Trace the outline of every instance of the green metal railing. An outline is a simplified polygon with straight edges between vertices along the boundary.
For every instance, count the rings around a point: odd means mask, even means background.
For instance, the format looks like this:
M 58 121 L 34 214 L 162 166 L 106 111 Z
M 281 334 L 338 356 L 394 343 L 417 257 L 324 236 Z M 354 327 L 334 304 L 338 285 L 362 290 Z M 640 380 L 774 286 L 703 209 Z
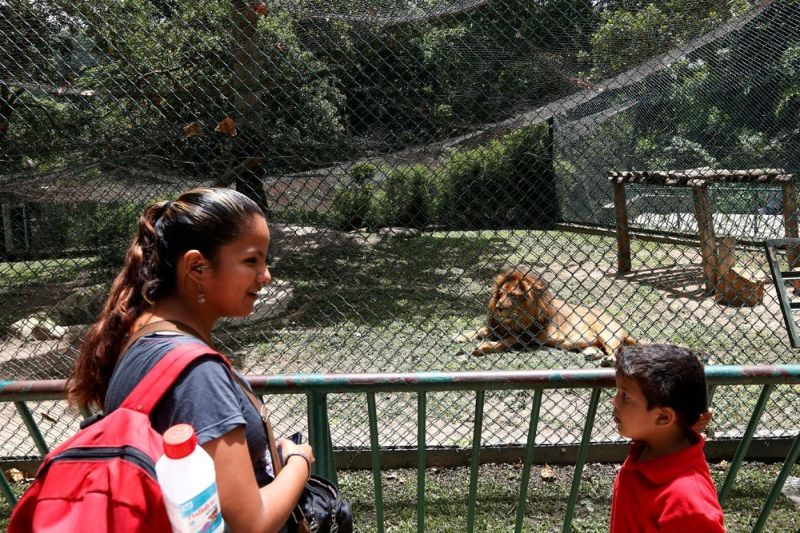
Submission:
M 392 374 L 311 374 L 268 376 L 249 376 L 249 381 L 257 392 L 271 394 L 306 394 L 308 403 L 309 440 L 318 458 L 313 472 L 336 481 L 336 471 L 327 405 L 327 394 L 366 394 L 370 437 L 370 451 L 375 493 L 376 531 L 384 532 L 384 506 L 381 477 L 381 450 L 378 435 L 378 417 L 375 394 L 379 392 L 417 392 L 418 431 L 417 524 L 419 532 L 425 530 L 426 408 L 427 392 L 459 390 L 475 392 L 475 412 L 471 456 L 466 531 L 474 532 L 476 513 L 478 471 L 482 438 L 485 392 L 489 390 L 534 390 L 533 396 L 515 522 L 516 533 L 522 529 L 543 393 L 544 389 L 591 389 L 591 394 L 563 524 L 563 531 L 569 531 L 580 490 L 581 478 L 591 441 L 591 435 L 602 389 L 614 387 L 613 369 L 581 369 L 560 371 L 433 372 Z M 800 385 L 800 364 L 774 366 L 710 366 L 705 369 L 709 385 L 764 385 L 719 493 L 720 503 L 725 505 L 742 462 L 747 455 L 755 432 L 772 391 L 779 384 Z M 0 382 L 0 401 L 13 401 L 42 454 L 47 453 L 47 447 L 25 402 L 62 399 L 64 381 Z M 793 466 L 800 456 L 800 434 L 797 435 L 751 531 L 762 532 L 767 519 Z M 3 478 L 3 490 L 6 498 L 12 506 L 16 500 L 7 480 Z

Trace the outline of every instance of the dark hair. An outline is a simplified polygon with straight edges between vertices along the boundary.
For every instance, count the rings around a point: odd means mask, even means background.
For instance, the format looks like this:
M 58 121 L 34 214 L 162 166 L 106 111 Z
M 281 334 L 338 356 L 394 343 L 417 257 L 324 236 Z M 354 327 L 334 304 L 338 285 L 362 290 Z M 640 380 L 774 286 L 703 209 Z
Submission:
M 669 344 L 648 344 L 644 345 L 625 346 L 616 359 L 616 371 L 626 377 L 635 379 L 640 387 L 647 401 L 648 410 L 657 407 L 669 407 L 675 410 L 679 424 L 685 431 L 697 422 L 701 413 L 707 410 L 708 404 L 707 388 L 703 364 L 696 353 L 689 349 Z
M 182 194 L 174 201 L 163 201 L 147 206 L 138 223 L 137 233 L 126 254 L 124 266 L 113 282 L 109 295 L 97 320 L 87 334 L 67 385 L 67 394 L 71 403 L 84 407 L 95 405 L 103 409 L 105 393 L 122 346 L 134 323 L 151 304 L 173 291 L 176 285 L 176 259 L 188 250 L 197 249 L 213 263 L 220 247 L 236 239 L 246 230 L 247 223 L 254 216 L 264 216 L 258 205 L 246 196 L 232 189 L 192 189 Z

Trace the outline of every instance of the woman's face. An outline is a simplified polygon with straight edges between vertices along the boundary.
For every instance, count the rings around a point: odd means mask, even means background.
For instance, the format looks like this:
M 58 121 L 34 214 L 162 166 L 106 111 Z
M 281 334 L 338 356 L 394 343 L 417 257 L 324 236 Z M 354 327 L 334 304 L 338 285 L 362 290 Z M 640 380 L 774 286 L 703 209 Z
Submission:
M 251 313 L 261 287 L 269 283 L 271 278 L 266 261 L 270 239 L 270 233 L 265 219 L 259 215 L 251 218 L 246 231 L 235 240 L 221 247 L 211 269 L 211 279 L 204 286 L 206 305 L 219 316 L 246 316 Z

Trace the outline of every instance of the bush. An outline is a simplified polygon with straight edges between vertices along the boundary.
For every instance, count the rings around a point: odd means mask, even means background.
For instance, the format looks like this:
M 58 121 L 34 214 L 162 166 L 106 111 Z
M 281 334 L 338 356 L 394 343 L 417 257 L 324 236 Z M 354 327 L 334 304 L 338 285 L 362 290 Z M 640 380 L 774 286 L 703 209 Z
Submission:
M 420 228 L 433 224 L 455 229 L 476 229 L 506 227 L 547 229 L 558 220 L 559 212 L 554 173 L 550 160 L 546 124 L 514 132 L 483 147 L 455 152 L 440 166 L 430 168 L 421 164 L 395 168 L 387 171 L 384 181 L 374 185 L 377 169 L 371 165 L 357 165 L 350 170 L 352 184 L 338 190 L 334 198 L 329 218 L 334 227 L 345 230 L 367 226 L 371 228 L 399 226 Z
M 351 184 L 339 189 L 334 197 L 329 215 L 330 222 L 335 228 L 346 231 L 361 228 L 367 225 L 368 216 L 371 206 L 371 198 L 374 190 L 371 182 L 374 178 L 375 172 L 375 166 L 368 164 L 353 165 L 350 170 Z
M 97 247 L 100 269 L 118 270 L 124 263 L 125 254 L 134 236 L 139 218 L 144 209 L 143 205 L 132 203 L 124 203 L 122 204 L 101 204 L 97 206 L 91 217 L 90 231 L 86 235 L 89 245 L 93 244 Z
M 405 227 L 422 228 L 429 225 L 432 221 L 431 214 L 431 204 L 435 195 L 434 176 L 429 168 L 423 165 L 415 165 L 406 167 L 399 167 L 389 172 L 379 192 L 373 199 L 373 204 L 370 215 L 370 226 L 387 227 Z
M 436 219 L 443 225 L 463 229 L 474 229 L 504 227 L 531 228 L 549 228 L 558 219 L 559 209 L 555 186 L 555 176 L 550 162 L 546 124 L 523 129 L 491 142 L 488 146 L 454 153 L 446 163 L 438 184 Z

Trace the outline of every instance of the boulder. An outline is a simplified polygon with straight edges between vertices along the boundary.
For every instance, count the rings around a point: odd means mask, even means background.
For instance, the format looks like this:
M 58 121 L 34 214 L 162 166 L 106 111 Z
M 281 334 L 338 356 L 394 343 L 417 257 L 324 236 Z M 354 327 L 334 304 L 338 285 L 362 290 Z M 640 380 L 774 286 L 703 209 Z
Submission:
M 108 294 L 109 287 L 105 284 L 99 284 L 84 287 L 80 287 L 68 295 L 54 307 L 51 313 L 52 318 L 58 323 L 64 325 L 89 324 L 94 322 L 102 309 L 102 306 Z
M 28 341 L 34 341 L 57 340 L 62 338 L 69 332 L 68 328 L 58 325 L 51 319 L 47 317 L 39 315 L 31 315 L 12 324 L 9 329 L 11 333 L 21 339 Z

